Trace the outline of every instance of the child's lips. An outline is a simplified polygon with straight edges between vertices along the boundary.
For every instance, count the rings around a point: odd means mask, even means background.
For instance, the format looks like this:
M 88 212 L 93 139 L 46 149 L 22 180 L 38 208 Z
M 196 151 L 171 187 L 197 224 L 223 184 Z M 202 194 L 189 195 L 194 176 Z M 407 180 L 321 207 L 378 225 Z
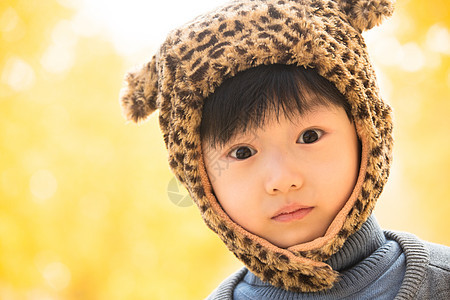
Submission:
M 280 222 L 289 222 L 302 219 L 308 215 L 313 209 L 314 207 L 295 204 L 287 206 L 286 206 L 279 210 L 271 219 Z

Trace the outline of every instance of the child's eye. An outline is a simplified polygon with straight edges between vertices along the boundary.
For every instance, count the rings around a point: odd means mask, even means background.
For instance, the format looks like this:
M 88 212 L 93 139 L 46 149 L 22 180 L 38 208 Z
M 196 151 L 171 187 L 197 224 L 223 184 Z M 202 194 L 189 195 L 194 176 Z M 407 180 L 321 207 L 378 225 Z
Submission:
M 230 156 L 239 160 L 247 159 L 255 154 L 256 154 L 256 150 L 246 146 L 239 146 L 230 152 L 229 155 Z
M 310 129 L 308 130 L 307 130 L 301 134 L 298 140 L 298 143 L 305 144 L 310 144 L 315 142 L 323 135 L 323 131 L 318 129 Z

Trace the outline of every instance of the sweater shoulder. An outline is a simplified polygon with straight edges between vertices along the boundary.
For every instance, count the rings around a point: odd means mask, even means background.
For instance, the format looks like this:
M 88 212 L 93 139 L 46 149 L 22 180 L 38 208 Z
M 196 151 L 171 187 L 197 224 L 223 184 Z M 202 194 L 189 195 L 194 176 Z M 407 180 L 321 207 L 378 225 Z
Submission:
M 445 271 L 450 272 L 450 247 L 443 245 L 421 240 L 413 234 L 404 232 L 399 232 L 385 231 L 385 233 L 388 238 L 392 238 L 401 244 L 404 251 L 411 251 L 415 252 L 420 249 L 425 252 L 426 252 L 429 266 L 432 266 L 440 268 Z
M 225 279 L 206 299 L 207 300 L 232 300 L 233 298 L 233 294 L 234 290 L 237 285 L 244 277 L 248 271 L 248 269 L 244 267 L 235 272 Z
M 392 239 L 396 241 L 401 245 L 402 249 L 406 256 L 407 269 L 400 291 L 396 299 L 434 299 L 439 300 L 450 299 L 450 248 L 446 246 L 433 243 L 421 240 L 411 233 L 386 231 L 385 234 L 388 239 Z
M 408 252 L 413 253 L 415 258 L 420 258 L 424 259 L 429 267 L 436 267 L 440 269 L 445 272 L 450 272 L 450 247 L 443 245 L 421 240 L 413 234 L 404 232 L 400 232 L 384 231 L 387 238 L 393 239 L 399 243 L 402 246 L 403 252 Z
M 446 246 L 428 242 L 424 242 L 429 252 L 429 264 L 425 281 L 418 295 L 424 299 L 428 296 L 428 299 L 437 299 L 439 300 L 450 299 L 450 248 Z
M 429 242 L 424 242 L 426 246 L 429 251 L 430 257 L 430 265 L 431 267 L 435 267 L 441 270 L 450 274 L 450 247 L 448 247 L 444 245 L 437 244 Z

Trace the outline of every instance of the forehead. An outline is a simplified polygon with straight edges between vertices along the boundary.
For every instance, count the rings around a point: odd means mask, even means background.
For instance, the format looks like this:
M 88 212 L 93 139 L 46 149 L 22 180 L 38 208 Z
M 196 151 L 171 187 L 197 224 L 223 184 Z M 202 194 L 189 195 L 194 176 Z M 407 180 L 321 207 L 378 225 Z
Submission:
M 264 120 L 258 123 L 246 124 L 247 126 L 236 132 L 235 135 L 240 134 L 244 134 L 248 131 L 252 131 L 262 129 L 267 126 L 273 126 L 279 124 L 281 121 L 286 120 L 294 126 L 301 125 L 312 120 L 323 117 L 326 113 L 336 113 L 341 110 L 345 111 L 343 108 L 335 104 L 321 100 L 314 96 L 315 97 L 306 97 L 308 102 L 304 102 L 301 110 L 293 109 L 289 107 L 284 110 L 278 109 L 269 112 L 264 115 Z
M 230 138 L 223 145 L 219 145 L 216 147 L 212 147 L 218 149 L 237 142 L 241 140 L 248 142 L 252 141 L 258 137 L 259 132 L 268 130 L 273 127 L 280 126 L 282 123 L 288 131 L 290 126 L 295 130 L 312 126 L 326 125 L 327 127 L 337 126 L 344 120 L 349 121 L 344 109 L 342 107 L 332 104 L 325 104 L 317 103 L 311 106 L 306 110 L 300 112 L 296 110 L 292 111 L 289 115 L 282 113 L 278 113 L 272 112 L 265 116 L 264 122 L 258 125 L 248 126 L 241 130 L 236 130 Z

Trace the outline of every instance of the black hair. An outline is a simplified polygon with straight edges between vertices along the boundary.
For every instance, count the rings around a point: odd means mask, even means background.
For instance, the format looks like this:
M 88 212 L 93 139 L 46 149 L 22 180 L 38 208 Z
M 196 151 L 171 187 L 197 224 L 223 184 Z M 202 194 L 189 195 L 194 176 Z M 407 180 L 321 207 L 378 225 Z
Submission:
M 223 146 L 238 132 L 242 132 L 263 126 L 269 118 L 274 117 L 278 120 L 281 113 L 291 121 L 296 112 L 302 114 L 319 105 L 328 106 L 332 105 L 344 108 L 350 121 L 352 121 L 351 108 L 345 97 L 341 94 L 333 84 L 318 74 L 315 69 L 292 65 L 272 64 L 274 65 L 263 65 L 240 72 L 233 77 L 227 79 L 217 88 L 215 92 L 206 98 L 203 109 L 200 132 L 202 141 L 207 141 L 212 147 Z

